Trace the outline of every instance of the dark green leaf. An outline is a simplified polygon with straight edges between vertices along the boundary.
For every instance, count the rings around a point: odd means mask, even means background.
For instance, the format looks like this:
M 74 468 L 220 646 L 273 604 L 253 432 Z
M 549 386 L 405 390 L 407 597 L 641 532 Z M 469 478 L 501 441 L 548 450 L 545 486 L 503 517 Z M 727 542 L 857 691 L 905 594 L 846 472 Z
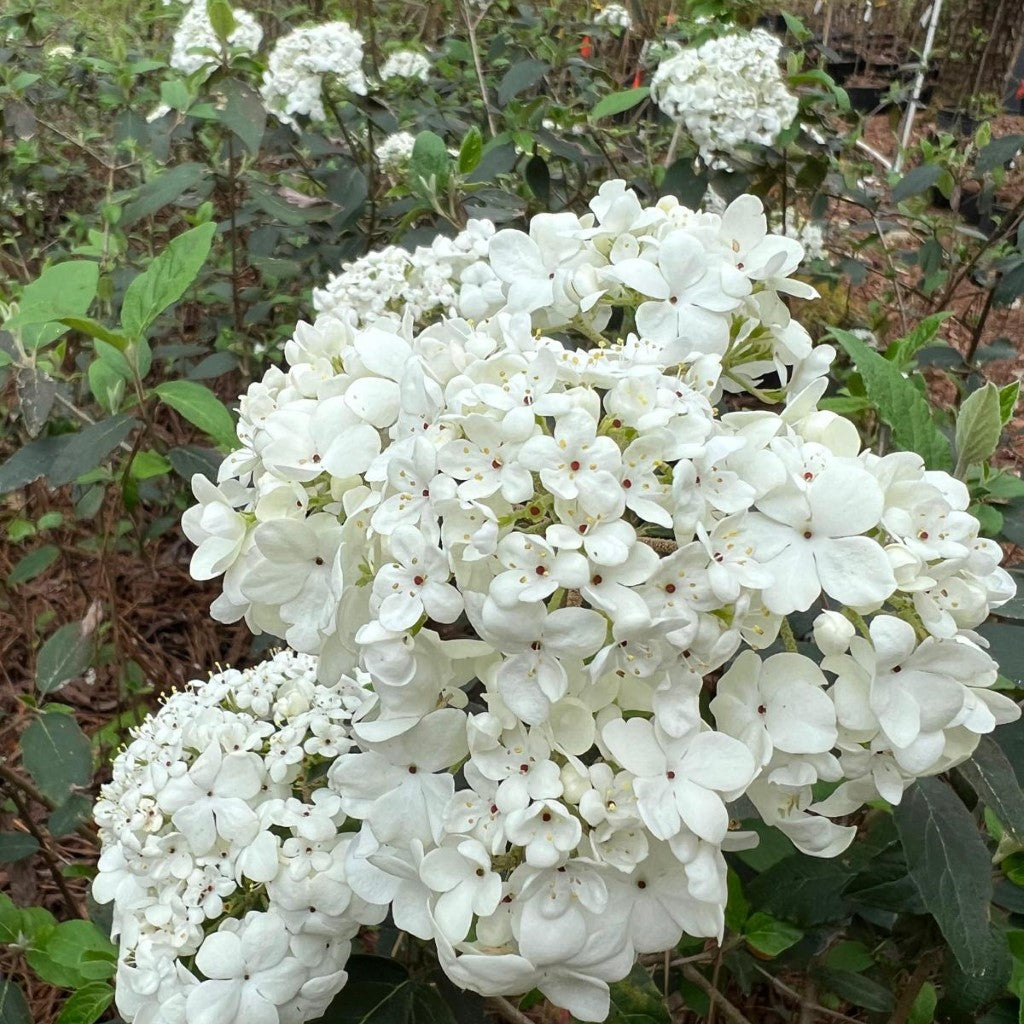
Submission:
M 212 482 L 216 482 L 219 467 L 224 458 L 216 451 L 195 446 L 183 446 L 169 450 L 167 456 L 173 469 L 180 476 L 187 481 L 191 481 L 193 474 L 200 473 Z
M 197 382 L 185 380 L 171 380 L 158 385 L 154 391 L 162 401 L 220 444 L 230 449 L 238 445 L 234 421 L 230 412 L 210 390 Z
M 408 1024 L 412 1008 L 412 984 L 405 966 L 390 958 L 358 954 L 349 958 L 346 968 L 350 977 L 344 989 L 314 1024 Z
M 87 984 L 73 992 L 62 1008 L 54 1024 L 94 1024 L 109 1006 L 113 1000 L 114 990 L 109 984 L 97 981 Z
M 32 836 L 23 832 L 0 832 L 0 863 L 15 862 L 27 857 L 34 853 L 39 847 L 38 841 Z
M 217 87 L 226 99 L 224 105 L 220 112 L 220 121 L 237 136 L 251 155 L 257 154 L 264 135 L 266 122 L 266 110 L 258 93 L 247 84 L 237 79 L 231 78 L 219 82 Z
M 1024 796 L 1011 764 L 997 743 L 990 736 L 982 736 L 973 756 L 958 766 L 957 770 L 964 776 L 982 802 L 994 813 L 1005 830 L 1017 842 L 1024 846 Z
M 37 577 L 56 561 L 61 551 L 54 545 L 45 545 L 31 552 L 18 561 L 6 578 L 6 586 L 13 586 L 27 582 Z
M 1012 134 L 999 137 L 986 145 L 979 151 L 975 165 L 975 172 L 979 177 L 996 169 L 1008 165 L 1020 152 L 1024 145 L 1024 135 Z
M 122 414 L 87 426 L 70 438 L 60 455 L 54 460 L 47 474 L 51 486 L 58 487 L 72 482 L 82 475 L 98 467 L 127 437 L 138 424 L 137 420 L 130 416 Z
M 1019 395 L 1021 385 L 1019 379 L 999 389 L 999 395 L 1000 413 L 1002 421 L 1004 425 L 1011 419 L 1015 410 Z
M 47 822 L 48 830 L 56 839 L 70 834 L 91 817 L 92 802 L 89 797 L 79 794 L 73 794 L 49 815 Z
M 27 1002 L 20 988 L 14 980 L 0 974 L 0 1024 L 33 1024 L 33 1019 Z
M 24 766 L 40 790 L 57 804 L 64 803 L 73 787 L 85 787 L 90 783 L 92 776 L 91 744 L 72 716 L 56 712 L 49 712 L 37 716 L 21 736 L 22 760 Z
M 605 1024 L 669 1024 L 671 1018 L 661 993 L 655 985 L 649 973 L 638 965 L 634 967 L 630 975 L 626 979 L 610 984 L 610 1011 Z
M 909 872 L 925 905 L 936 921 L 951 950 L 965 973 L 983 979 L 992 970 L 988 956 L 991 940 L 989 926 L 989 907 L 992 896 L 991 860 L 971 815 L 949 786 L 935 778 L 923 778 L 909 788 L 893 814 L 905 853 Z
M 596 104 L 591 113 L 591 120 L 597 120 L 623 112 L 632 108 L 648 97 L 650 91 L 649 87 L 643 86 L 610 94 L 604 97 Z
M 146 270 L 132 281 L 125 294 L 121 311 L 122 328 L 130 338 L 142 337 L 161 312 L 178 300 L 193 281 L 207 258 L 216 228 L 212 222 L 198 226 L 172 239 L 165 249 L 155 258 Z
M 939 312 L 926 317 L 905 336 L 890 343 L 884 354 L 885 358 L 904 369 L 917 353 L 934 342 L 940 327 L 952 314 L 945 312 Z
M 994 289 L 993 298 L 995 306 L 1011 306 L 1024 292 L 1024 259 L 1018 264 L 1002 273 Z M 983 348 L 977 358 L 982 358 L 985 353 Z
M 505 74 L 498 87 L 497 96 L 499 106 L 504 107 L 508 101 L 539 82 L 550 67 L 548 63 L 534 59 L 527 59 L 513 65 Z
M 527 163 L 524 174 L 527 183 L 536 198 L 546 204 L 550 197 L 550 188 L 551 178 L 547 163 L 541 155 L 535 154 Z
M 184 193 L 198 185 L 208 173 L 206 166 L 200 163 L 182 163 L 168 169 L 153 178 L 139 189 L 134 200 L 125 206 L 118 226 L 120 230 L 125 230 L 139 220 L 152 215 L 164 207 L 180 198 Z
M 854 335 L 836 328 L 832 333 L 851 357 L 863 380 L 866 391 L 878 410 L 880 417 L 892 428 L 894 440 L 901 448 L 920 454 L 928 467 L 934 469 L 950 469 L 952 461 L 948 442 L 935 425 L 927 402 L 911 381 L 895 366 Z
M 863 975 L 844 970 L 821 969 L 814 972 L 821 984 L 843 1000 L 873 1012 L 884 1013 L 891 1013 L 894 1007 L 894 1000 L 892 994 L 880 984 Z
M 708 188 L 708 179 L 705 172 L 696 173 L 692 157 L 678 158 L 667 170 L 659 192 L 662 196 L 675 195 L 682 205 L 692 208 L 697 208 L 703 200 Z
M 40 693 L 47 694 L 54 692 L 71 680 L 84 674 L 92 662 L 94 650 L 93 634 L 84 635 L 80 621 L 62 625 L 45 642 L 37 655 L 35 683 Z
M 893 187 L 892 194 L 893 201 L 898 203 L 920 194 L 937 183 L 943 171 L 942 165 L 936 162 L 919 165 L 910 171 Z
M 869 950 L 862 942 L 849 940 L 845 940 L 838 943 L 829 950 L 822 960 L 824 966 L 831 969 L 856 973 L 860 973 L 872 967 L 875 961 Z

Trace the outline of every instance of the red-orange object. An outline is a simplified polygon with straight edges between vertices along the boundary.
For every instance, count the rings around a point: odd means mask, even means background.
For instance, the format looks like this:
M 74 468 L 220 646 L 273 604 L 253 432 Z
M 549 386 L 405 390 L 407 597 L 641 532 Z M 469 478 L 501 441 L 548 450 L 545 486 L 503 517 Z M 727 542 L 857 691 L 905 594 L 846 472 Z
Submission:
M 1014 97 L 1018 100 L 1024 100 L 1024 79 L 1019 84 Z
M 643 73 L 642 69 L 638 69 L 635 73 L 633 78 L 632 87 L 634 88 L 638 88 L 642 85 L 643 81 Z
M 589 59 L 593 54 L 593 50 L 590 37 L 585 35 L 582 39 L 580 47 L 580 55 L 585 59 Z

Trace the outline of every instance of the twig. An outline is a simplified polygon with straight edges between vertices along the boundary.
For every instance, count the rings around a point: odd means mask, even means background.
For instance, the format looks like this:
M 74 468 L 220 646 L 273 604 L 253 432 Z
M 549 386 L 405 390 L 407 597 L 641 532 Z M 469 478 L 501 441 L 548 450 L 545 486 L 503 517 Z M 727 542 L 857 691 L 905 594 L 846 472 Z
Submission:
M 459 0 L 456 4 L 467 30 L 470 47 L 489 130 L 492 138 L 498 134 L 494 117 L 489 101 L 485 76 L 484 76 L 477 38 L 476 31 L 479 21 L 474 22 L 467 10 L 465 0 Z M 481 13 L 480 18 L 484 16 L 490 5 L 489 2 Z
M 668 151 L 665 158 L 664 165 L 667 169 L 674 162 L 676 153 L 682 132 L 682 122 L 676 124 L 675 130 L 671 139 Z
M 38 844 L 40 853 L 45 861 L 52 877 L 63 898 L 67 910 L 74 917 L 87 919 L 88 915 L 70 890 L 48 843 L 32 819 L 29 810 L 15 786 L 7 786 L 7 791 L 18 812 L 19 817 L 29 832 Z
M 712 1009 L 716 1006 L 721 1009 L 723 1016 L 733 1024 L 751 1024 L 753 1023 L 692 965 L 683 965 L 683 976 L 703 991 L 711 1001 Z
M 921 957 L 896 1003 L 888 1024 L 907 1024 L 916 999 L 934 964 L 934 950 Z
M 909 331 L 909 323 L 901 289 L 901 283 L 892 256 L 891 250 L 887 241 L 884 230 L 874 210 L 870 212 L 879 239 L 883 249 L 890 272 L 894 293 L 899 309 L 902 333 L 906 335 Z
M 510 1024 L 537 1024 L 504 998 L 496 995 L 485 1000 L 485 1007 Z
M 848 1024 L 863 1024 L 854 1018 L 816 1003 L 807 1003 L 801 994 L 781 981 L 756 963 L 752 966 L 761 974 L 781 993 L 796 1001 L 802 1007 L 806 1004 L 814 1012 Z
M 0 779 L 7 783 L 9 787 L 15 787 L 20 790 L 31 800 L 51 812 L 55 810 L 57 806 L 55 802 L 44 794 L 28 780 L 24 778 L 5 763 L 5 759 L 0 759 Z M 95 826 L 90 823 L 83 823 L 77 827 L 76 831 L 91 843 L 96 842 Z

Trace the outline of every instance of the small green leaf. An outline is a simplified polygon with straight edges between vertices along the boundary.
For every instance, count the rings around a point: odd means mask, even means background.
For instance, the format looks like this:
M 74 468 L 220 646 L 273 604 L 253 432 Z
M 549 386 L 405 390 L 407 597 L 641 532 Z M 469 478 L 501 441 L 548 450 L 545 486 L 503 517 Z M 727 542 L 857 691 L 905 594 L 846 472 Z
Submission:
M 0 1024 L 33 1024 L 33 1018 L 27 1002 L 18 984 L 12 979 L 0 974 Z
M 649 973 L 640 966 L 635 966 L 629 976 L 624 980 L 610 984 L 610 1011 L 605 1024 L 670 1024 L 671 1017 L 661 993 L 655 985 Z
M 133 478 L 137 480 L 144 480 L 163 475 L 171 471 L 172 467 L 170 462 L 156 451 L 140 451 L 135 456 L 132 462 L 130 471 Z
M 1002 429 L 999 388 L 990 381 L 969 395 L 961 405 L 956 419 L 955 442 L 957 457 L 955 475 L 962 480 L 970 467 L 982 463 L 990 457 L 996 449 Z
M 483 139 L 479 128 L 474 125 L 469 130 L 463 140 L 458 157 L 458 169 L 460 174 L 465 175 L 469 174 L 479 165 L 483 151 Z
M 634 107 L 646 99 L 650 91 L 648 85 L 612 93 L 602 98 L 595 106 L 591 112 L 590 118 L 594 121 L 621 113 Z
M 410 159 L 408 171 L 410 186 L 414 192 L 427 199 L 441 192 L 446 188 L 451 172 L 451 162 L 443 139 L 432 131 L 423 131 L 417 135 Z
M 236 20 L 229 0 L 207 0 L 206 7 L 208 19 L 218 39 L 222 45 L 226 45 L 229 38 L 236 28 Z
M 196 382 L 184 380 L 171 380 L 159 385 L 153 390 L 161 400 L 221 445 L 230 449 L 238 446 L 234 421 L 230 412 L 208 388 Z
M 22 763 L 40 790 L 57 804 L 63 803 L 74 787 L 85 787 L 90 783 L 92 776 L 92 760 L 90 743 L 72 716 L 54 711 L 38 715 L 21 736 Z
M 55 1024 L 94 1024 L 110 1005 L 113 1000 L 114 990 L 109 984 L 102 982 L 92 982 L 76 990 L 65 1003 L 56 1019 Z
M 1020 380 L 1017 380 L 999 389 L 999 400 L 1001 421 L 1004 425 L 1008 423 L 1012 417 L 1018 401 L 1021 384 Z
M 837 996 L 846 1001 L 870 1011 L 880 1013 L 891 1013 L 894 1008 L 894 1000 L 891 992 L 880 984 L 861 974 L 843 970 L 831 970 L 823 969 L 814 973 L 822 984 Z
M 123 352 L 118 347 L 99 339 L 94 339 L 93 345 L 98 360 L 112 372 L 127 381 L 132 380 L 132 368 Z
M 933 1021 L 937 1003 L 937 992 L 935 986 L 929 981 L 924 982 L 915 999 L 907 1019 L 907 1024 L 929 1024 Z
M 47 828 L 56 839 L 72 833 L 91 816 L 92 801 L 87 795 L 73 794 L 50 814 L 47 820 Z
M 36 665 L 36 686 L 40 693 L 49 694 L 59 689 L 69 681 L 82 675 L 90 666 L 94 650 L 93 635 L 83 635 L 81 622 L 74 622 L 63 625 L 47 639 L 37 656 Z
M 898 203 L 920 194 L 937 183 L 943 169 L 939 163 L 926 163 L 912 169 L 893 187 L 892 194 L 893 201 Z
M 804 933 L 801 929 L 772 917 L 764 912 L 757 912 L 749 917 L 744 927 L 744 936 L 748 945 L 756 951 L 768 957 L 775 957 L 802 939 Z
M 31 855 L 39 848 L 39 843 L 33 836 L 22 832 L 0 832 L 0 863 L 16 862 Z
M 150 216 L 162 208 L 178 199 L 187 191 L 197 186 L 208 173 L 206 165 L 194 162 L 175 165 L 152 178 L 139 189 L 134 200 L 125 206 L 119 224 L 120 230 L 125 230 L 142 218 Z
M 61 551 L 54 545 L 43 545 L 21 558 L 8 575 L 5 582 L 7 586 L 14 586 L 28 582 L 40 575 L 56 561 Z
M 969 759 L 958 766 L 957 771 L 966 779 L 981 801 L 994 813 L 1005 830 L 1024 850 L 1024 794 L 1014 772 L 1014 768 L 997 743 L 989 736 L 982 736 L 974 753 Z
M 74 260 L 50 266 L 34 281 L 27 285 L 18 300 L 18 311 L 3 324 L 6 330 L 58 320 L 62 317 L 80 316 L 86 312 L 96 295 L 99 277 L 99 265 L 93 261 Z
M 838 943 L 827 951 L 822 960 L 823 965 L 832 969 L 848 971 L 854 973 L 860 973 L 872 967 L 875 961 L 867 947 L 862 942 L 847 940 Z
M 126 379 L 109 365 L 98 359 L 89 364 L 87 375 L 90 389 L 98 404 L 110 415 L 116 414 L 124 397 L 126 386 Z
M 934 423 L 928 403 L 915 386 L 898 368 L 849 332 L 833 328 L 832 334 L 849 354 L 862 378 L 867 394 L 877 409 L 880 417 L 892 428 L 894 440 L 901 448 L 918 453 L 930 469 L 950 469 L 951 460 L 948 442 Z
M 117 332 L 109 329 L 97 321 L 89 317 L 79 316 L 65 316 L 60 318 L 59 322 L 65 326 L 95 339 L 103 341 L 118 349 L 123 349 L 127 342 L 124 336 Z
M 127 335 L 134 339 L 143 336 L 150 326 L 161 313 L 180 298 L 193 281 L 207 258 L 216 226 L 211 222 L 198 226 L 174 238 L 145 271 L 133 280 L 126 291 L 121 311 L 122 326 Z
M 259 93 L 247 84 L 234 78 L 229 78 L 218 83 L 217 87 L 226 99 L 220 111 L 220 122 L 237 136 L 251 155 L 257 154 L 265 132 L 267 114 Z

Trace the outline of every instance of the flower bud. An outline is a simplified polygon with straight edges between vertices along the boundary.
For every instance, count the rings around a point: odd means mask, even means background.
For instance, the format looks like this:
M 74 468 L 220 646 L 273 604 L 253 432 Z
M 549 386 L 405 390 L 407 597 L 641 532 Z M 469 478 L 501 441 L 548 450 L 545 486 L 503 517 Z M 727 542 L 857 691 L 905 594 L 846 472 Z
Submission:
M 563 788 L 562 800 L 574 805 L 578 804 L 584 793 L 591 788 L 591 783 L 588 775 L 579 772 L 572 763 L 566 763 L 561 769 L 560 775 Z
M 849 644 L 855 634 L 855 629 L 852 623 L 841 614 L 833 611 L 824 611 L 815 620 L 813 624 L 813 631 L 814 641 L 823 654 L 829 655 L 842 654 L 849 648 Z

